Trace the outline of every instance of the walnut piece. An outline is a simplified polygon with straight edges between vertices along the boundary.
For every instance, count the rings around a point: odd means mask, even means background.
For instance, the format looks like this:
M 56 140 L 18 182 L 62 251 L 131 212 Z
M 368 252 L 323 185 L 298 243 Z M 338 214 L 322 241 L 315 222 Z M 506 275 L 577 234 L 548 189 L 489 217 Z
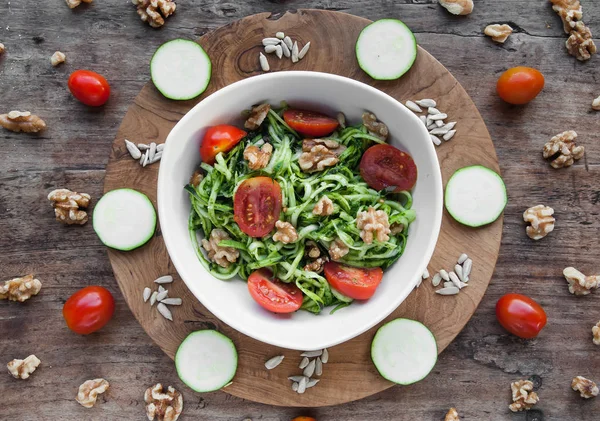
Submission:
M 260 148 L 256 146 L 252 145 L 247 146 L 244 151 L 243 156 L 248 162 L 248 165 L 251 170 L 258 170 L 266 167 L 270 161 L 273 150 L 273 145 L 266 143 Z
M 190 179 L 190 184 L 195 187 L 196 187 L 201 183 L 204 178 L 204 176 L 201 171 L 197 170 L 192 174 L 192 175 Z
M 487 26 L 484 31 L 485 35 L 490 36 L 493 41 L 500 43 L 504 43 L 511 34 L 512 34 L 513 30 L 508 24 L 493 24 Z
M 49 193 L 48 198 L 52 203 L 55 212 L 56 220 L 64 224 L 71 225 L 75 224 L 82 225 L 88 221 L 88 217 L 87 212 L 79 208 L 88 208 L 91 198 L 90 194 L 73 192 L 67 189 L 58 189 Z
M 7 365 L 8 370 L 10 374 L 14 377 L 18 379 L 27 379 L 34 372 L 41 362 L 36 356 L 32 354 L 27 357 L 23 360 L 17 359 L 10 361 Z
M 147 389 L 144 395 L 144 400 L 146 403 L 146 414 L 149 421 L 153 421 L 155 418 L 159 421 L 176 421 L 183 410 L 183 398 L 180 392 L 176 391 L 171 385 L 167 389 L 167 393 L 163 393 L 163 386 L 158 382 L 157 384 Z
M 593 343 L 596 345 L 600 345 L 600 320 L 596 325 L 592 327 Z
M 349 248 L 338 236 L 330 243 L 328 252 L 332 260 L 339 260 L 343 257 L 349 253 Z
M 239 256 L 239 251 L 232 247 L 227 247 L 219 246 L 220 241 L 229 240 L 231 239 L 227 232 L 222 229 L 216 228 L 211 231 L 208 241 L 207 239 L 202 239 L 202 246 L 207 251 L 209 259 L 222 267 L 226 268 L 230 266 L 230 264 L 235 262 Z
M 545 144 L 543 150 L 543 157 L 546 159 L 552 159 L 551 166 L 557 169 L 573 165 L 574 161 L 582 158 L 584 154 L 584 147 L 576 145 L 575 140 L 577 137 L 577 132 L 570 130 L 572 131 L 566 131 L 553 137 L 550 141 Z
M 569 285 L 569 293 L 576 295 L 581 296 L 590 294 L 592 289 L 597 289 L 600 285 L 600 275 L 590 276 L 585 276 L 584 274 L 572 267 L 568 267 L 563 270 L 563 274 Z
M 533 392 L 533 382 L 529 380 L 519 380 L 511 383 L 511 387 L 513 403 L 508 407 L 512 412 L 516 412 L 530 409 L 540 400 L 536 392 Z
M 93 0 L 65 0 L 68 7 L 72 9 L 78 7 L 82 2 L 85 3 L 92 3 Z
M 34 279 L 33 275 L 30 274 L 20 278 L 16 278 L 5 281 L 3 286 L 0 286 L 0 300 L 5 299 L 12 301 L 24 302 L 34 295 L 36 295 L 40 292 L 42 284 L 38 279 Z
M 600 111 L 600 96 L 597 97 L 597 98 L 593 100 L 592 105 L 592 109 L 598 111 Z
M 346 148 L 346 146 L 340 144 L 336 141 L 329 139 L 304 139 L 302 146 L 302 153 L 299 158 L 298 162 L 301 169 L 305 172 L 323 171 L 327 167 L 335 166 L 339 161 L 338 157 Z
M 298 234 L 294 226 L 291 223 L 278 220 L 275 225 L 277 232 L 273 236 L 273 241 L 278 241 L 287 244 L 296 242 L 298 239 Z
M 369 207 L 367 211 L 359 212 L 358 211 L 356 221 L 357 227 L 360 231 L 361 229 L 360 236 L 367 245 L 372 243 L 375 237 L 378 242 L 385 242 L 389 240 L 389 235 L 391 232 L 387 213 L 381 210 L 376 210 L 373 207 Z
M 308 240 L 305 245 L 305 255 L 310 258 L 313 259 L 320 257 L 321 253 L 321 252 L 316 242 L 312 241 L 313 240 Z
M 36 133 L 46 128 L 46 123 L 41 118 L 36 115 L 33 115 L 29 112 L 12 111 L 7 114 L 0 114 L 0 126 L 12 131 L 17 132 Z
M 537 205 L 526 210 L 523 215 L 524 222 L 528 222 L 532 225 L 526 227 L 526 232 L 529 237 L 534 240 L 538 240 L 544 237 L 554 230 L 555 219 L 552 215 L 554 214 L 554 210 L 547 206 L 541 205 Z
M 364 112 L 362 116 L 363 123 L 371 135 L 375 136 L 385 141 L 389 135 L 389 130 L 387 126 L 383 123 L 378 120 L 375 114 L 368 112 Z
M 566 42 L 566 46 L 569 53 L 581 61 L 585 61 L 591 58 L 591 56 L 597 52 L 597 48 L 593 41 L 591 31 L 581 20 L 583 16 L 582 8 L 579 0 L 550 0 L 553 5 L 553 10 L 558 13 L 563 23 L 564 30 L 569 36 Z
M 109 388 L 109 382 L 101 378 L 89 380 L 80 385 L 76 399 L 78 403 L 87 408 L 92 408 L 96 402 L 98 395 L 106 392 Z
M 399 223 L 392 223 L 390 227 L 390 234 L 395 235 L 399 234 L 399 233 L 403 232 L 404 228 L 405 228 L 403 224 Z
M 4 53 L 5 51 L 5 47 L 3 43 L 0 43 L 0 54 Z
M 251 112 L 244 125 L 245 128 L 249 130 L 257 130 L 263 122 L 267 116 L 270 110 L 270 104 L 265 103 L 256 106 L 252 108 Z
M 324 216 L 328 216 L 333 214 L 334 208 L 333 202 L 325 194 L 315 205 L 312 211 L 313 215 Z
M 172 0 L 132 0 L 132 3 L 137 6 L 137 12 L 143 22 L 148 22 L 151 27 L 156 28 L 163 26 L 166 18 L 176 11 L 176 3 Z
M 303 269 L 306 271 L 311 271 L 317 273 L 322 273 L 324 269 L 324 265 L 328 262 L 328 258 L 326 257 L 320 257 L 306 264 Z
M 597 396 L 600 392 L 598 387 L 597 387 L 596 383 L 584 377 L 580 376 L 576 376 L 572 381 L 571 386 L 574 391 L 579 391 L 581 398 L 589 399 Z
M 62 63 L 66 61 L 66 55 L 63 53 L 59 51 L 57 51 L 51 56 L 50 61 L 52 65 L 53 66 L 57 66 Z
M 444 421 L 460 421 L 457 411 L 455 408 L 450 408 L 450 409 L 446 415 Z
M 474 7 L 473 0 L 439 0 L 439 4 L 446 9 L 451 13 L 455 15 L 467 15 L 471 13 Z

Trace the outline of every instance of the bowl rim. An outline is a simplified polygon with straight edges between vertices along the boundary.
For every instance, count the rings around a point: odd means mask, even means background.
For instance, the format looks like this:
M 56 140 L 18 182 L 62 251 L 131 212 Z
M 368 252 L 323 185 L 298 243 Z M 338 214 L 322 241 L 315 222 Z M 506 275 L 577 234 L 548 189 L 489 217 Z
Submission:
M 166 172 L 161 164 L 159 170 L 157 188 L 157 201 L 160 226 L 169 257 L 181 278 L 193 295 L 210 313 L 233 329 L 255 340 L 271 345 L 287 349 L 295 349 L 308 351 L 313 349 L 302 349 L 290 345 L 287 340 L 274 337 L 259 331 L 252 331 L 242 324 L 236 323 L 235 317 L 230 317 L 227 311 L 220 310 L 218 305 L 213 305 L 211 301 L 201 299 L 204 295 L 198 285 L 193 282 L 187 282 L 181 274 L 185 264 L 180 259 L 177 253 L 170 253 L 176 247 L 170 240 L 170 235 L 162 228 L 168 225 L 162 192 L 167 189 L 166 183 L 167 179 Z M 375 326 L 397 309 L 414 290 L 418 282 L 422 280 L 420 274 L 425 271 L 433 255 L 440 234 L 443 210 L 443 184 L 440 166 L 435 147 L 431 141 L 426 146 L 429 156 L 434 158 L 435 164 L 431 176 L 435 178 L 436 195 L 438 204 L 434 210 L 434 217 L 431 223 L 434 229 L 418 269 L 419 276 L 409 282 L 411 288 L 405 288 L 405 293 L 400 294 L 385 307 L 359 329 L 333 339 L 325 340 L 326 344 L 316 349 L 333 346 L 343 343 L 359 336 Z M 420 131 L 429 136 L 427 130 L 417 116 L 398 100 L 385 92 L 359 81 L 339 75 L 314 71 L 282 71 L 253 76 L 237 81 L 217 90 L 201 100 L 181 118 L 169 133 L 165 141 L 166 146 L 171 138 L 177 137 L 180 129 L 196 115 L 196 109 L 206 106 L 205 102 L 263 79 L 285 79 L 291 75 L 302 78 L 320 78 L 349 84 L 360 89 L 370 91 L 375 95 L 384 96 L 396 103 L 418 126 Z M 162 161 L 168 161 L 169 148 L 165 146 Z

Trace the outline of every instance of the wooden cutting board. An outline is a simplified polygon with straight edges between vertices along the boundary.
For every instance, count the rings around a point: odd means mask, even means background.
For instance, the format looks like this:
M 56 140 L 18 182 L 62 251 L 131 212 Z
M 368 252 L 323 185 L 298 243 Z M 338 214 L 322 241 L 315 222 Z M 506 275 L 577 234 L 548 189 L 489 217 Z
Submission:
M 149 81 L 130 106 L 114 141 L 106 175 L 104 191 L 127 187 L 145 192 L 156 205 L 158 163 L 144 168 L 129 156 L 124 143 L 125 138 L 137 143 L 163 143 L 171 129 L 184 114 L 207 95 L 238 80 L 262 73 L 258 61 L 262 38 L 271 37 L 281 30 L 303 45 L 310 40 L 312 46 L 305 58 L 296 64 L 269 56 L 272 71 L 292 70 L 308 70 L 332 73 L 352 78 L 376 87 L 399 100 L 433 98 L 449 115 L 448 121 L 457 121 L 457 134 L 453 139 L 437 148 L 444 184 L 455 170 L 468 165 L 481 164 L 499 172 L 496 154 L 487 129 L 478 111 L 466 92 L 448 70 L 420 47 L 415 65 L 398 81 L 374 81 L 359 69 L 353 48 L 358 34 L 371 21 L 344 13 L 316 10 L 300 10 L 277 17 L 266 13 L 250 16 L 202 36 L 198 41 L 208 53 L 213 63 L 213 74 L 209 89 L 198 99 L 179 102 L 165 99 Z M 134 315 L 154 341 L 172 358 L 181 342 L 189 332 L 200 329 L 217 329 L 233 339 L 239 352 L 239 366 L 234 383 L 222 390 L 238 397 L 273 405 L 310 407 L 335 405 L 365 397 L 394 386 L 379 376 L 370 359 L 370 344 L 378 326 L 350 341 L 330 349 L 330 360 L 319 384 L 302 395 L 293 392 L 287 376 L 299 373 L 300 353 L 277 348 L 254 340 L 237 332 L 214 317 L 188 290 L 171 263 L 159 227 L 153 239 L 142 248 L 129 252 L 109 251 L 109 257 L 120 288 Z M 399 317 L 419 320 L 432 329 L 441 353 L 462 329 L 474 313 L 490 282 L 498 255 L 502 230 L 502 218 L 485 228 L 471 229 L 458 224 L 444 211 L 441 233 L 429 270 L 432 274 L 442 268 L 452 269 L 461 253 L 466 252 L 474 261 L 470 284 L 459 295 L 443 297 L 434 293 L 430 280 L 422 283 L 386 321 Z M 183 298 L 184 305 L 173 310 L 174 322 L 165 320 L 141 298 L 144 287 L 154 287 L 153 279 L 171 273 L 176 280 L 170 287 L 170 296 Z M 282 354 L 287 357 L 275 370 L 267 371 L 263 364 L 268 358 Z

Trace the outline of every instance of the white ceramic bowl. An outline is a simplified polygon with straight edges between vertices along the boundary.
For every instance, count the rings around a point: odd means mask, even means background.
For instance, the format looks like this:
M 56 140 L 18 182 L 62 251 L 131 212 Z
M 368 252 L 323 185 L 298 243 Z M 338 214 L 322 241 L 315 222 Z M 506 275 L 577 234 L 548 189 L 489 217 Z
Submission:
M 427 265 L 433 253 L 440 229 L 442 213 L 442 183 L 439 165 L 434 147 L 423 124 L 415 115 L 392 97 L 363 83 L 331 74 L 298 71 L 294 72 L 280 72 L 248 78 L 228 86 L 207 97 L 186 114 L 169 134 L 161 161 L 158 182 L 158 208 L 162 233 L 171 259 L 186 285 L 205 307 L 221 320 L 237 330 L 260 341 L 285 348 L 300 350 L 312 350 L 332 346 L 353 338 L 375 325 L 397 308 L 413 289 Z M 317 315 L 302 311 L 289 315 L 275 315 L 262 309 L 248 294 L 246 283 L 236 278 L 228 281 L 219 280 L 210 275 L 199 262 L 190 240 L 188 229 L 190 206 L 188 195 L 183 188 L 200 162 L 198 150 L 200 141 L 206 128 L 218 124 L 243 124 L 239 112 L 265 100 L 277 106 L 283 99 L 291 105 L 334 114 L 341 110 L 350 123 L 356 124 L 365 110 L 370 110 L 390 128 L 391 144 L 412 154 L 418 169 L 418 178 L 413 194 L 417 219 L 410 226 L 406 249 L 402 257 L 385 272 L 383 280 L 372 299 L 364 302 L 356 302 L 330 316 L 328 309 Z

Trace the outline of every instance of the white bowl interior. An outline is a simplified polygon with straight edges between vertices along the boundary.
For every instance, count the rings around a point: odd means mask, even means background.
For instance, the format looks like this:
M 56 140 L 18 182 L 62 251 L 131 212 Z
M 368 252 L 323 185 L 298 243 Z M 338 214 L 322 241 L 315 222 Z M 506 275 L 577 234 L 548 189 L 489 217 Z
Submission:
M 225 87 L 202 101 L 186 114 L 168 136 L 160 167 L 158 186 L 158 205 L 161 228 L 169 254 L 178 272 L 194 295 L 217 317 L 235 329 L 260 341 L 289 349 L 306 350 L 319 349 L 346 341 L 369 329 L 392 312 L 410 293 L 430 260 L 439 234 L 442 212 L 442 185 L 440 169 L 434 147 L 424 126 L 416 116 L 393 98 L 365 84 L 335 75 L 313 72 L 281 72 L 249 78 Z M 334 114 L 341 110 L 350 124 L 356 124 L 365 110 L 370 110 L 390 128 L 391 144 L 412 154 L 418 169 L 418 178 L 413 194 L 417 219 L 410 227 L 407 245 L 403 256 L 385 272 L 383 280 L 373 298 L 364 302 L 356 302 L 332 315 L 326 310 L 317 315 L 302 311 L 289 315 L 275 315 L 262 309 L 248 294 L 246 283 L 237 278 L 227 281 L 216 279 L 206 271 L 198 259 L 189 237 L 188 224 L 190 205 L 188 195 L 183 188 L 200 162 L 198 151 L 200 140 L 206 128 L 213 125 L 240 122 L 240 112 L 266 100 L 276 107 L 283 99 L 293 106 L 301 106 Z

